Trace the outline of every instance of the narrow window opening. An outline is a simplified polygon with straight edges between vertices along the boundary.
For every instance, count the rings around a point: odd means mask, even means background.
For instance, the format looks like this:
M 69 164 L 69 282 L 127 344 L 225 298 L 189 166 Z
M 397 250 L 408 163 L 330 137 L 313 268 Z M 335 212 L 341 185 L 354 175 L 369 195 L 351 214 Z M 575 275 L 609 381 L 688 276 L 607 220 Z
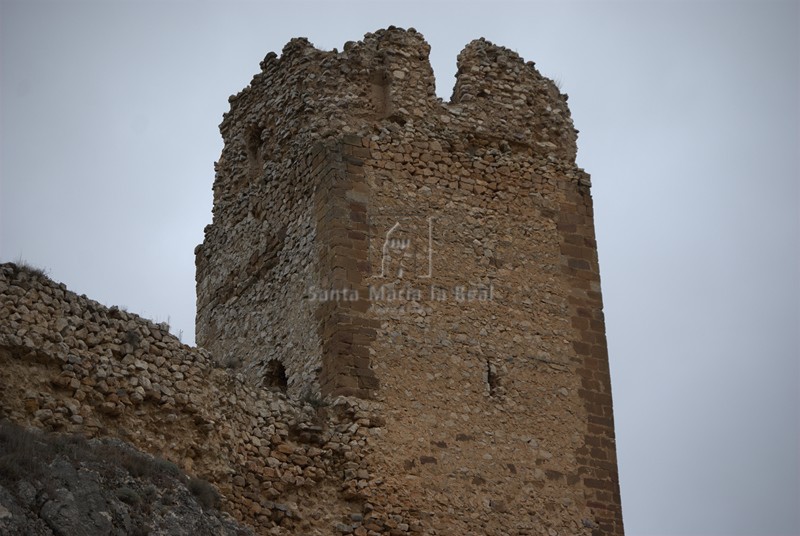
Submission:
M 486 361 L 486 379 L 488 391 L 489 396 L 494 397 L 498 395 L 499 383 L 499 379 L 496 368 L 488 358 Z
M 389 88 L 390 84 L 388 76 L 384 70 L 374 72 L 370 75 L 371 95 L 374 108 L 378 117 L 382 118 L 391 114 L 391 105 Z
M 264 381 L 264 385 L 269 389 L 282 392 L 286 392 L 288 385 L 288 381 L 285 368 L 279 360 L 273 359 L 268 362 L 266 366 Z
M 263 170 L 264 161 L 262 149 L 262 138 L 263 129 L 255 127 L 253 127 L 246 132 L 246 149 L 248 160 L 248 165 L 251 178 L 255 178 L 260 176 Z

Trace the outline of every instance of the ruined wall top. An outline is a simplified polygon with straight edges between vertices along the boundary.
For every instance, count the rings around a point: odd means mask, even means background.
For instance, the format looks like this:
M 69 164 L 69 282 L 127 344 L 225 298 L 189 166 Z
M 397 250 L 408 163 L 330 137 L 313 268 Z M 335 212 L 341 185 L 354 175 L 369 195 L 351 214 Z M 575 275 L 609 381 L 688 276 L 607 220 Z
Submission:
M 458 70 L 451 102 L 445 102 L 436 96 L 434 76 L 429 60 L 430 46 L 415 29 L 390 28 L 366 34 L 362 41 L 345 43 L 342 51 L 324 51 L 316 48 L 305 38 L 293 38 L 279 55 L 271 51 L 261 63 L 261 70 L 244 90 L 230 98 L 231 110 L 225 115 L 220 128 L 231 156 L 250 159 L 260 163 L 285 160 L 294 149 L 311 147 L 313 142 L 353 134 L 361 136 L 388 135 L 410 131 L 416 136 L 452 141 L 455 148 L 490 144 L 538 155 L 543 154 L 574 161 L 576 150 L 576 134 L 566 102 L 568 97 L 535 69 L 533 62 L 525 62 L 517 53 L 481 38 L 468 44 L 458 56 Z

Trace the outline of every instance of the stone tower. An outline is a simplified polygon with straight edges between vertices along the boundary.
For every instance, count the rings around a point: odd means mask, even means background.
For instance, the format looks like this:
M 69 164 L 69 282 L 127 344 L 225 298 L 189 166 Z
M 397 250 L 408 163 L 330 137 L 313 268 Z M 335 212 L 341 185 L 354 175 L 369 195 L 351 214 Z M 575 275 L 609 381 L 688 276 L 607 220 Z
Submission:
M 370 475 L 353 495 L 370 507 L 383 508 L 397 533 L 456 534 L 623 534 L 617 472 L 611 392 L 589 178 L 576 164 L 576 135 L 564 93 L 514 52 L 481 39 L 469 43 L 459 56 L 457 80 L 450 103 L 436 97 L 428 45 L 418 32 L 390 27 L 345 44 L 342 51 L 320 51 L 303 38 L 290 40 L 279 57 L 270 52 L 247 88 L 234 97 L 220 127 L 225 146 L 215 171 L 213 221 L 197 251 L 197 342 L 220 361 L 237 368 L 252 385 L 285 390 L 289 397 L 324 403 L 339 394 L 372 400 L 382 415 L 381 432 L 369 437 Z

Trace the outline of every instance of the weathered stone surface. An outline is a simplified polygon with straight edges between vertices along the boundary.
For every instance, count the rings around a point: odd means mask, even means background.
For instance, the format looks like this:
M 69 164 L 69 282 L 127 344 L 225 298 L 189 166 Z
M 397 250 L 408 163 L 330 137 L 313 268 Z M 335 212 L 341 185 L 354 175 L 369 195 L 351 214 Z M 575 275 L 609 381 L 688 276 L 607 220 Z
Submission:
M 124 438 L 139 448 L 165 457 L 218 486 L 224 509 L 264 534 L 619 534 L 623 532 L 618 488 L 612 406 L 589 176 L 575 164 L 576 138 L 565 94 L 515 53 L 481 39 L 469 43 L 458 58 L 458 72 L 451 102 L 436 98 L 426 42 L 419 33 L 390 27 L 333 51 L 316 50 L 306 39 L 292 39 L 280 55 L 269 53 L 248 87 L 234 97 L 220 127 L 225 146 L 216 167 L 213 221 L 197 251 L 197 349 L 180 344 L 165 327 L 73 294 L 64 287 L 14 265 L 0 266 L 0 407 L 12 420 L 42 428 Z
M 573 128 L 566 95 L 514 52 L 481 39 L 469 43 L 460 55 L 452 101 L 436 98 L 427 45 L 419 33 L 390 27 L 348 44 L 342 52 L 316 50 L 303 38 L 288 43 L 281 56 L 269 55 L 248 87 L 235 96 L 220 128 L 225 142 L 214 183 L 214 218 L 197 253 L 198 341 L 222 361 L 234 354 L 248 384 L 279 385 L 292 397 L 358 396 L 380 402 L 383 424 L 367 435 L 371 474 L 381 477 L 352 480 L 344 489 L 350 501 L 369 501 L 384 531 L 402 522 L 447 534 L 531 533 L 544 526 L 563 534 L 581 532 L 580 519 L 593 519 L 608 534 L 622 534 L 607 359 L 588 175 L 575 164 L 577 130 Z M 346 475 L 357 475 L 357 467 L 345 467 Z

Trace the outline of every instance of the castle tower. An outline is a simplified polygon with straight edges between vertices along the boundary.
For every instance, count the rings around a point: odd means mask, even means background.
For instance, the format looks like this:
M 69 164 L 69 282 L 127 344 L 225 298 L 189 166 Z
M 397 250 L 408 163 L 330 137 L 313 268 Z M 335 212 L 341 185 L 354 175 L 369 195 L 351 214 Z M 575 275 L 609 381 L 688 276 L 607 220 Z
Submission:
M 575 164 L 576 138 L 565 94 L 515 53 L 481 39 L 468 44 L 458 58 L 457 82 L 450 103 L 436 97 L 427 44 L 419 33 L 390 27 L 345 45 L 343 51 L 318 51 L 305 39 L 292 39 L 280 56 L 270 53 L 248 87 L 230 99 L 231 107 L 220 126 L 225 145 L 215 172 L 213 221 L 197 251 L 197 342 L 224 364 L 237 367 L 252 385 L 286 390 L 289 397 L 312 400 L 343 395 L 373 400 L 385 417 L 379 432 L 367 438 L 371 467 L 351 497 L 382 512 L 396 530 L 435 534 L 622 534 L 611 395 L 589 176 Z

